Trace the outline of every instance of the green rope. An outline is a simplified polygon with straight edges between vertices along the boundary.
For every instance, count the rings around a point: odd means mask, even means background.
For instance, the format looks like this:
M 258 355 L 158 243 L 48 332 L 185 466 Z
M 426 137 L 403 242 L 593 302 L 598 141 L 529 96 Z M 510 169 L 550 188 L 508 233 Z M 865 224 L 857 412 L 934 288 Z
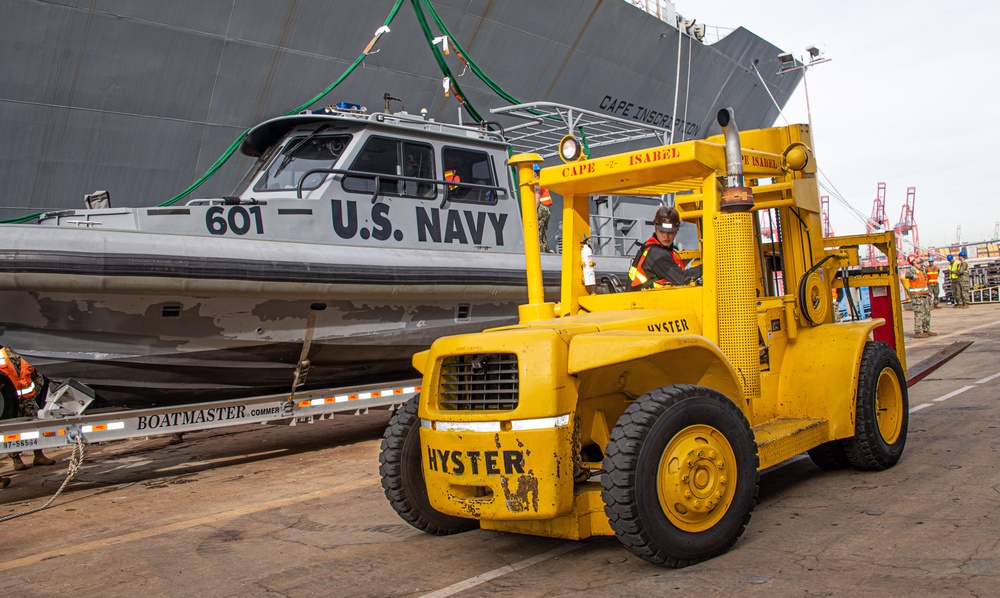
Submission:
M 169 206 L 184 198 L 198 188 L 221 168 L 238 148 L 251 130 L 247 129 L 236 139 L 210 168 L 197 180 L 182 192 L 170 199 L 158 205 L 157 207 Z M 299 113 L 319 101 L 334 89 L 362 63 L 368 53 L 362 52 L 341 76 L 333 83 L 306 103 L 283 114 L 284 117 Z M 1 224 L 19 224 L 28 222 L 37 218 L 43 212 L 37 212 L 29 215 L 0 220 Z M 404 0 L 396 0 L 395 4 L 384 22 L 386 27 L 392 22 L 402 6 Z
M 441 51 L 433 42 L 433 34 L 427 22 L 426 17 L 420 7 L 420 0 L 411 0 L 416 16 L 422 30 L 442 73 L 449 78 L 456 95 L 467 112 L 476 122 L 481 123 L 485 121 L 467 99 L 456 78 L 447 64 Z

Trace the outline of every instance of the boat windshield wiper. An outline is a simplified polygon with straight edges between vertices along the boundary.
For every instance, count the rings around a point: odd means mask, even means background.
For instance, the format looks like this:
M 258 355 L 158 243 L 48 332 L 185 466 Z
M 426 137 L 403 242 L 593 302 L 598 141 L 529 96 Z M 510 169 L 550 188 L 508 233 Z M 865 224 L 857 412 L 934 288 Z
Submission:
M 314 138 L 319 134 L 333 126 L 330 124 L 324 124 L 316 129 L 305 137 L 292 148 L 286 151 L 281 163 L 271 176 L 276 178 L 290 162 L 292 159 L 294 154 L 306 143 Z

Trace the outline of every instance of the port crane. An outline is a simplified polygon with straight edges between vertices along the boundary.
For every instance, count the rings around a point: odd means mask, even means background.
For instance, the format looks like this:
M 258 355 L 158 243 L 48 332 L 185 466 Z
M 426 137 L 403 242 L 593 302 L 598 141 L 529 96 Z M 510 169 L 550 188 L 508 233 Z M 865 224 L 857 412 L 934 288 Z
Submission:
M 908 252 L 904 251 L 903 244 L 904 237 L 907 237 L 909 242 L 912 247 L 912 253 L 919 253 L 920 247 L 918 227 L 914 218 L 914 209 L 916 188 L 911 186 L 907 188 L 907 192 L 905 201 L 902 207 L 900 218 L 894 227 L 896 235 L 898 265 L 906 265 L 906 256 Z

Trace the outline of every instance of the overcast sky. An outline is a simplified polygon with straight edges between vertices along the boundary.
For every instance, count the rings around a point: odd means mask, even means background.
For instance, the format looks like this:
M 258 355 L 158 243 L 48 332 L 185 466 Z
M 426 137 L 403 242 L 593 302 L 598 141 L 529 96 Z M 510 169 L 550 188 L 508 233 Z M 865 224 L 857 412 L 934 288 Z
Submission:
M 865 216 L 870 216 L 878 182 L 886 182 L 886 212 L 891 225 L 898 222 L 908 187 L 916 187 L 915 214 L 921 245 L 939 247 L 955 243 L 957 226 L 965 243 L 991 239 L 1000 216 L 1000 120 L 1000 52 L 994 42 L 999 41 L 1000 6 L 997 2 L 956 0 L 942 2 L 889 0 L 789 1 L 675 0 L 678 13 L 706 24 L 730 28 L 742 26 L 799 57 L 810 44 L 822 47 L 831 61 L 811 68 L 807 73 L 816 152 L 820 168 L 841 196 Z M 862 233 L 865 225 L 849 209 L 831 198 L 831 223 L 836 235 Z M 804 89 L 801 84 L 784 111 L 791 122 L 808 122 Z

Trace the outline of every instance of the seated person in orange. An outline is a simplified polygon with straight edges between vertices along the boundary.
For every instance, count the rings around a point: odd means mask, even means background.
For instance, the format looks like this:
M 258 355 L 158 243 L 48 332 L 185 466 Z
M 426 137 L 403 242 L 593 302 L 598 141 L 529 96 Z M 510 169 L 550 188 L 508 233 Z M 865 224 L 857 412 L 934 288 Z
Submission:
M 674 242 L 681 225 L 679 216 L 675 208 L 660 206 L 654 217 L 654 234 L 646 241 L 633 260 L 628 274 L 631 282 L 631 290 L 686 285 L 702 277 L 702 266 L 686 269 L 683 261 L 678 254 L 678 249 Z

